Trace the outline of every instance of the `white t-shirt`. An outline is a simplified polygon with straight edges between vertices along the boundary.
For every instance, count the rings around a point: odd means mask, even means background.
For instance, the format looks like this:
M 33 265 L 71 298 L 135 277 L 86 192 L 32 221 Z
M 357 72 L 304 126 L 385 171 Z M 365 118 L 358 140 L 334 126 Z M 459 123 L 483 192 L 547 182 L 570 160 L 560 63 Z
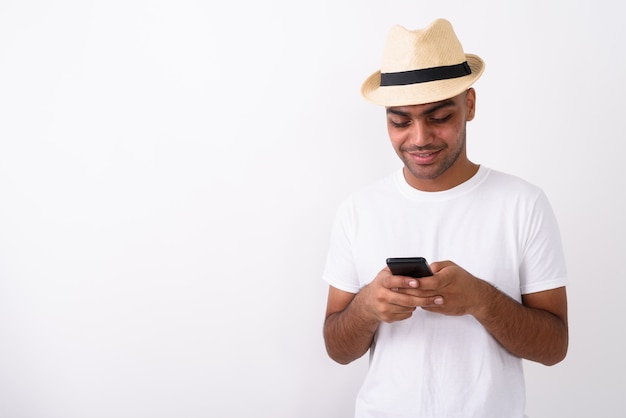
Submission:
M 558 225 L 546 196 L 539 188 L 521 179 L 481 166 L 475 176 L 455 188 L 440 192 L 422 192 L 407 185 L 402 170 L 356 192 L 343 202 L 338 211 L 332 233 L 323 280 L 336 288 L 355 294 L 385 267 L 386 257 L 424 256 L 429 262 L 451 260 L 475 276 L 487 281 L 517 301 L 521 301 L 521 295 L 561 287 L 566 284 L 566 269 Z M 525 416 L 525 386 L 521 359 L 510 354 L 471 316 L 447 316 L 418 309 L 408 320 L 391 323 L 381 323 L 370 351 L 370 367 L 356 402 L 356 417 L 361 418 L 382 417 L 386 418 L 405 417 L 436 418 L 458 417 L 503 418 Z

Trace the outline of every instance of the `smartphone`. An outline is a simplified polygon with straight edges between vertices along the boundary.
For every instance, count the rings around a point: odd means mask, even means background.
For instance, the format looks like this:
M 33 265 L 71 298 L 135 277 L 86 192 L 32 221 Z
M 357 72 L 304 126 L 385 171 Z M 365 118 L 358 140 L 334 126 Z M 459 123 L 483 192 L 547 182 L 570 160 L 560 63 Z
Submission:
M 429 276 L 432 276 L 433 274 L 425 258 L 421 257 L 404 257 L 402 258 L 387 258 L 386 262 L 393 275 L 402 275 L 417 278 Z

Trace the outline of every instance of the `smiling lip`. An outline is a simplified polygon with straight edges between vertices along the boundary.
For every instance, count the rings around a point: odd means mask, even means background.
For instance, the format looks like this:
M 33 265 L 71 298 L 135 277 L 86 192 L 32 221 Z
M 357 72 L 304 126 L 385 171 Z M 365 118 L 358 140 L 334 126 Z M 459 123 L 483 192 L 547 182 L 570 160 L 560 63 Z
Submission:
M 440 150 L 435 151 L 426 151 L 418 152 L 416 151 L 408 153 L 416 164 L 432 164 L 436 159 L 440 152 Z

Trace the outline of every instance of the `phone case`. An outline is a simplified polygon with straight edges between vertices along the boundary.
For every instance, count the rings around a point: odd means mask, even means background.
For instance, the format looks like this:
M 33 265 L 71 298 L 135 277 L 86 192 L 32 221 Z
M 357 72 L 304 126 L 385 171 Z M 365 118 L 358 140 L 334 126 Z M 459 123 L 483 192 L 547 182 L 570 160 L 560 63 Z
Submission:
M 425 258 L 421 257 L 404 257 L 400 258 L 388 258 L 386 262 L 393 275 L 402 275 L 416 278 L 432 276 L 433 274 Z

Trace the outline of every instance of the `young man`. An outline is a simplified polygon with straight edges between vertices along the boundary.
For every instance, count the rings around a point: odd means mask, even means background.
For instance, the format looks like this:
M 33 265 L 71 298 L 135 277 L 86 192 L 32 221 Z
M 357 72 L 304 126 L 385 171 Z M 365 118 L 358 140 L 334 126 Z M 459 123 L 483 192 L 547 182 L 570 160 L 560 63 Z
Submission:
M 366 100 L 385 107 L 390 140 L 403 165 L 401 170 L 352 194 L 339 208 L 332 233 L 324 277 L 329 287 L 324 336 L 329 357 L 345 365 L 369 352 L 370 366 L 356 403 L 356 417 L 472 417 L 489 418 L 524 417 L 525 393 L 522 358 L 553 366 L 565 357 L 568 345 L 566 269 L 557 222 L 546 196 L 538 187 L 518 178 L 470 162 L 466 152 L 466 122 L 475 118 L 476 92 L 471 86 L 482 74 L 485 64 L 477 55 L 465 54 L 450 23 L 440 18 L 424 29 L 410 31 L 399 25 L 390 29 L 380 70 L 366 80 L 361 91 Z M 392 274 L 385 264 L 387 257 L 423 256 L 431 262 L 432 276 L 417 279 Z

